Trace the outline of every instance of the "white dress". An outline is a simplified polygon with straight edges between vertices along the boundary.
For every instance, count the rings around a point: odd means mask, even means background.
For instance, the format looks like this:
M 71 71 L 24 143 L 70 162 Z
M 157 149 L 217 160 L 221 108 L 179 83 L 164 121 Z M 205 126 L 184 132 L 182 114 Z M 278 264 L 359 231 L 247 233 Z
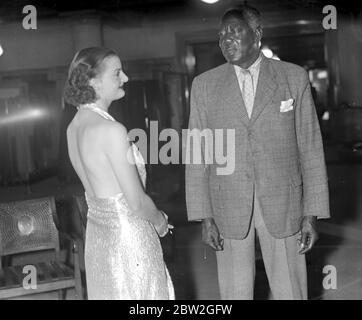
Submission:
M 164 300 L 169 299 L 175 299 L 173 284 L 163 258 L 163 254 L 158 234 L 150 222 L 133 215 L 122 192 L 114 196 L 106 198 L 97 198 L 86 194 L 88 208 L 85 250 L 85 264 L 88 295 L 88 299 L 143 299 L 147 300 L 156 299 Z M 138 172 L 144 186 L 146 181 L 146 173 L 144 160 L 136 146 L 132 144 L 134 156 Z M 115 121 L 109 114 L 100 109 L 92 107 L 91 110 L 110 120 Z

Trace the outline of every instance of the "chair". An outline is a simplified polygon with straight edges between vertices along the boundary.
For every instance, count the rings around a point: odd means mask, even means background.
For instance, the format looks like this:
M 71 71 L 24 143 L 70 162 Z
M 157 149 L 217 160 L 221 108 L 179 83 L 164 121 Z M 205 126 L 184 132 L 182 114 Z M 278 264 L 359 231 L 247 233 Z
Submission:
M 81 224 L 80 228 L 80 232 L 84 245 L 86 229 L 87 221 L 87 215 L 88 207 L 84 194 L 82 195 L 77 195 L 73 196 L 73 200 L 75 204 L 77 213 L 80 220 L 80 224 Z
M 82 299 L 82 290 L 80 274 L 78 251 L 76 243 L 73 244 L 74 266 L 71 268 L 60 261 L 59 233 L 54 223 L 54 218 L 56 214 L 55 201 L 53 197 L 7 203 L 0 203 L 0 299 L 4 299 L 45 292 L 58 291 L 60 299 L 64 289 L 75 287 L 75 295 L 77 299 Z M 31 261 L 31 263 L 18 265 L 3 265 L 4 258 L 20 254 L 30 254 L 38 253 L 39 258 L 37 262 Z M 24 282 L 25 278 L 28 274 L 29 266 L 36 271 L 36 287 L 28 289 Z M 53 259 L 45 258 L 47 254 L 52 253 Z
M 88 206 L 86 202 L 85 195 L 83 194 L 81 195 L 73 195 L 71 199 L 71 216 L 70 220 L 71 220 L 70 232 L 74 235 L 73 238 L 77 239 L 78 249 L 79 247 L 80 267 L 84 270 L 84 274 L 83 286 L 85 289 L 85 297 L 87 294 L 85 276 L 86 271 L 85 268 L 84 252 L 85 244 L 86 232 L 87 218 Z

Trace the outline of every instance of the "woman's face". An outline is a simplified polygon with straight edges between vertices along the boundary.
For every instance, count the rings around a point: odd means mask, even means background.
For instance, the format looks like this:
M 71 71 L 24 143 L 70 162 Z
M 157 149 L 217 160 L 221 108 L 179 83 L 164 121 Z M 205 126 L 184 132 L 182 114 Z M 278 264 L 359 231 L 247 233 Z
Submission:
M 122 98 L 125 94 L 123 87 L 124 83 L 128 82 L 128 77 L 123 71 L 121 62 L 118 56 L 111 56 L 104 59 L 102 63 L 100 73 L 91 83 L 95 89 L 98 98 L 110 102 Z

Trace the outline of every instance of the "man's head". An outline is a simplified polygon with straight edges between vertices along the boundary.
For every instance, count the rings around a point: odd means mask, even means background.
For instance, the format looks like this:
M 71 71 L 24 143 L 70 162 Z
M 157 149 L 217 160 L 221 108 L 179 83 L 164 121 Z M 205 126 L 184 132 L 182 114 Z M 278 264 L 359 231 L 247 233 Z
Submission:
M 247 68 L 255 60 L 259 53 L 260 47 L 260 41 L 262 37 L 261 16 L 258 10 L 247 5 L 243 5 L 229 10 L 223 15 L 219 32 L 219 45 L 226 60 L 231 63 Z

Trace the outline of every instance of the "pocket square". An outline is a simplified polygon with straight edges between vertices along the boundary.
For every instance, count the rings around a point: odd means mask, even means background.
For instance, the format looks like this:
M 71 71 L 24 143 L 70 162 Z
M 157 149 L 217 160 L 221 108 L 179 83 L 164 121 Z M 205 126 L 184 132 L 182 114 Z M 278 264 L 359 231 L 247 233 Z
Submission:
M 281 101 L 280 110 L 280 112 L 286 112 L 294 109 L 293 105 L 294 99 L 289 99 L 285 101 Z

